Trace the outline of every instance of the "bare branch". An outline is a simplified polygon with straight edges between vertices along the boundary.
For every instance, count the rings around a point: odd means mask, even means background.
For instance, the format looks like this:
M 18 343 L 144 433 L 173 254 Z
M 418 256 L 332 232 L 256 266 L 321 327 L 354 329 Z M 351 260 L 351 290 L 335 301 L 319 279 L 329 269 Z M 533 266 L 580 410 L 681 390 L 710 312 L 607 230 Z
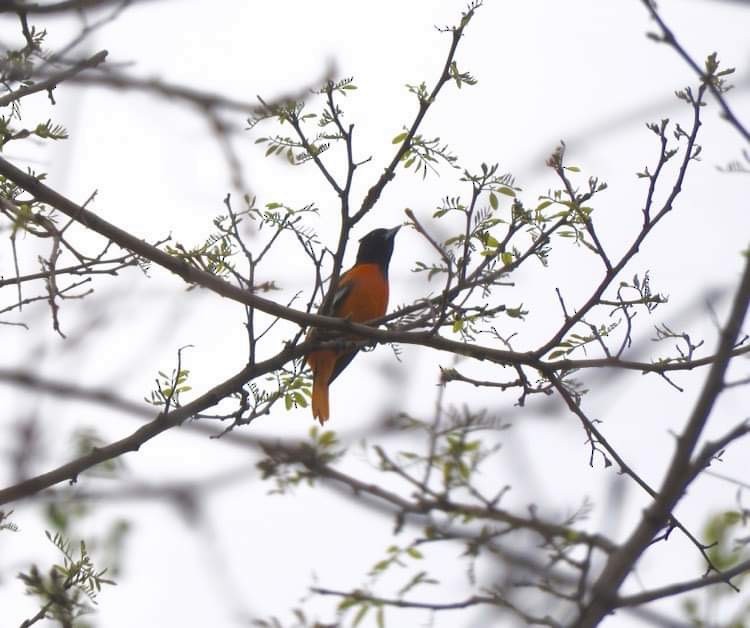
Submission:
M 13 13 L 38 14 L 47 14 L 47 15 L 85 10 L 97 10 L 122 1 L 123 0 L 61 0 L 44 4 L 35 2 L 26 2 L 23 0 L 0 0 L 0 13 L 13 12 Z M 143 2 L 147 0 L 133 0 L 133 2 Z
M 656 8 L 656 3 L 652 0 L 641 0 L 653 19 L 657 22 L 662 32 L 662 40 L 672 47 L 687 64 L 700 78 L 709 89 L 721 108 L 726 119 L 743 137 L 746 141 L 750 142 L 750 131 L 741 123 L 727 103 L 721 90 L 717 87 L 715 78 L 706 74 L 678 41 L 674 34 L 661 17 Z
M 672 511 L 682 496 L 691 478 L 691 457 L 715 403 L 722 390 L 725 373 L 750 302 L 750 259 L 748 259 L 737 291 L 729 318 L 722 331 L 717 352 L 717 359 L 711 367 L 685 428 L 680 435 L 669 468 L 655 499 L 645 512 L 640 522 L 620 549 L 610 556 L 604 569 L 593 586 L 591 600 L 582 613 L 576 625 L 584 628 L 595 627 L 611 609 L 618 590 L 640 556 L 652 541 L 656 534 L 670 519 Z M 728 583 L 729 579 L 724 573 L 723 581 Z
M 681 594 L 698 589 L 703 589 L 716 584 L 726 584 L 726 580 L 750 571 L 750 560 L 746 560 L 734 566 L 714 575 L 702 577 L 680 583 L 645 591 L 639 594 L 619 597 L 615 603 L 618 608 L 641 605 L 668 597 Z
M 97 66 L 104 62 L 108 54 L 107 50 L 103 50 L 88 58 L 81 61 L 69 68 L 50 75 L 49 77 L 45 79 L 30 85 L 25 85 L 0 98 L 0 107 L 4 107 L 28 95 L 42 91 L 51 90 L 55 88 L 58 84 L 67 80 L 83 71 Z M 0 4 L 0 12 L 3 10 Z
M 139 450 L 142 445 L 152 438 L 165 431 L 180 424 L 200 412 L 215 405 L 222 399 L 231 394 L 240 390 L 244 384 L 258 376 L 278 369 L 291 359 L 302 354 L 300 347 L 289 347 L 270 360 L 247 366 L 231 377 L 194 400 L 166 414 L 161 413 L 151 421 L 128 436 L 103 447 L 94 449 L 89 453 L 48 472 L 0 490 L 0 505 L 31 496 L 43 489 L 67 480 L 75 483 L 79 474 L 95 465 L 126 453 Z

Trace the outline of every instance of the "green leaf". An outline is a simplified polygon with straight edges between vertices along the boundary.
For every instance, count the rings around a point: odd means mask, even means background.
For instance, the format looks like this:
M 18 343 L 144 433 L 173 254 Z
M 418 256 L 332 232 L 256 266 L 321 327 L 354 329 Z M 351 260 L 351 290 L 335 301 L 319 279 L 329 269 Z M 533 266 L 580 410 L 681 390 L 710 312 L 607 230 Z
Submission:
M 384 570 L 389 566 L 390 562 L 387 558 L 378 562 L 373 566 L 372 571 L 373 572 L 379 572 Z
M 395 136 L 392 140 L 392 144 L 398 144 L 404 141 L 408 135 L 408 132 L 402 132 Z
M 513 256 L 512 253 L 506 251 L 501 253 L 501 259 L 504 265 L 508 266 L 508 265 L 512 264 L 513 260 Z
M 371 608 L 369 604 L 364 603 L 355 617 L 352 624 L 352 628 L 356 628 L 361 622 L 367 613 Z
M 443 468 L 443 479 L 446 486 L 450 481 L 453 471 L 455 465 L 451 462 L 446 462 Z
M 576 166 L 567 166 L 563 168 L 571 172 L 576 172 L 574 173 L 580 172 L 580 168 Z
M 342 600 L 337 607 L 339 611 L 345 610 L 357 604 L 358 600 L 352 597 L 347 597 Z
M 727 525 L 734 525 L 738 523 L 742 518 L 741 512 L 734 511 L 729 511 L 724 513 L 724 519 Z
M 490 192 L 489 197 L 489 199 L 490 205 L 493 210 L 497 210 L 498 206 L 498 201 L 497 197 L 494 192 Z
M 528 312 L 523 310 L 523 303 L 516 308 L 512 308 L 508 307 L 505 311 L 506 315 L 512 318 L 523 318 Z
M 321 435 L 318 442 L 323 447 L 331 447 L 337 443 L 337 438 L 335 432 L 328 430 Z
M 513 197 L 517 196 L 516 195 L 515 191 L 511 188 L 507 187 L 501 187 L 497 189 L 497 193 L 498 192 L 507 196 Z
M 421 559 L 423 558 L 423 554 L 418 550 L 414 547 L 409 547 L 406 551 L 408 555 L 415 559 Z

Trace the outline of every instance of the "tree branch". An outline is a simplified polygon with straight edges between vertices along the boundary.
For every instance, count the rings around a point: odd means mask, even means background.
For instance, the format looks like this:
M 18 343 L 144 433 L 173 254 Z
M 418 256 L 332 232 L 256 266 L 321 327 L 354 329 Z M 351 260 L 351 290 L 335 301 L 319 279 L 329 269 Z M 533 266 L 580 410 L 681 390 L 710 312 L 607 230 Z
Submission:
M 312 587 L 310 590 L 314 593 L 321 595 L 342 597 L 362 601 L 367 601 L 390 606 L 402 608 L 423 609 L 438 611 L 443 610 L 455 610 L 462 609 L 481 604 L 488 604 L 504 606 L 497 598 L 485 596 L 473 596 L 463 601 L 450 603 L 440 602 L 432 603 L 411 601 L 395 598 L 390 599 L 369 595 L 360 591 L 341 591 L 317 587 Z
M 743 136 L 746 141 L 750 142 L 750 131 L 741 123 L 727 103 L 722 93 L 717 87 L 714 80 L 706 74 L 678 41 L 673 33 L 663 20 L 657 11 L 655 2 L 652 0 L 641 0 L 644 5 L 652 17 L 658 24 L 662 32 L 663 41 L 672 47 L 687 64 L 700 78 L 709 89 L 721 108 L 727 121 Z
M 724 377 L 734 346 L 747 312 L 750 299 L 750 259 L 748 259 L 736 293 L 729 318 L 721 333 L 717 354 L 717 360 L 713 363 L 685 428 L 677 440 L 677 446 L 668 470 L 656 497 L 644 513 L 639 524 L 619 550 L 610 556 L 602 572 L 592 588 L 592 597 L 575 625 L 579 628 L 593 628 L 612 610 L 618 590 L 638 559 L 652 541 L 656 534 L 670 519 L 672 511 L 684 493 L 691 478 L 691 457 L 716 401 L 723 388 Z M 728 582 L 727 574 L 720 574 L 724 582 Z
M 384 188 L 395 176 L 395 171 L 403 156 L 409 149 L 419 127 L 422 121 L 445 83 L 451 78 L 450 71 L 458 45 L 464 30 L 473 16 L 476 9 L 480 7 L 482 2 L 476 2 L 462 17 L 460 25 L 451 30 L 452 42 L 441 74 L 429 95 L 426 99 L 420 101 L 419 109 L 407 133 L 406 137 L 397 151 L 392 160 L 378 180 L 369 190 L 363 201 L 359 210 L 350 220 L 352 225 L 356 224 L 377 202 Z
M 28 95 L 42 91 L 54 89 L 60 83 L 87 69 L 95 67 L 104 62 L 108 54 L 108 50 L 102 50 L 89 58 L 79 62 L 67 69 L 53 74 L 45 79 L 30 85 L 24 85 L 15 91 L 12 91 L 4 97 L 0 97 L 0 107 L 4 107 Z
M 75 482 L 78 475 L 95 465 L 126 453 L 139 450 L 144 443 L 161 433 L 180 424 L 200 412 L 215 405 L 227 396 L 241 389 L 243 385 L 255 377 L 276 370 L 292 359 L 304 353 L 303 345 L 287 348 L 271 359 L 247 366 L 236 374 L 189 403 L 173 410 L 167 414 L 160 413 L 156 418 L 126 437 L 101 448 L 95 448 L 91 452 L 50 471 L 0 490 L 0 506 L 32 495 L 43 489 L 67 480 Z
M 727 578 L 731 578 L 750 571 L 750 559 L 737 564 L 733 567 L 711 576 L 701 577 L 691 580 L 659 588 L 628 596 L 619 597 L 616 601 L 616 607 L 627 607 L 641 605 L 668 597 L 681 594 L 696 589 L 702 589 L 715 584 L 725 584 Z
M 63 0 L 46 4 L 31 2 L 26 2 L 23 0 L 0 0 L 0 13 L 12 12 L 14 13 L 37 14 L 52 14 L 68 12 L 73 12 L 90 9 L 97 10 L 113 4 L 121 2 L 123 0 Z M 133 0 L 133 2 L 143 2 L 146 0 Z

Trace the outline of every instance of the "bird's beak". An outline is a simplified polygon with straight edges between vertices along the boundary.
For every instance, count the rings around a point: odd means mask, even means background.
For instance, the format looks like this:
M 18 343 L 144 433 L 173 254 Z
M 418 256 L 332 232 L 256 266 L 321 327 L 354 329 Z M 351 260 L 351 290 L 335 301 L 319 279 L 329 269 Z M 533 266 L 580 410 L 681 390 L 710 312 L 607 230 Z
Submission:
M 386 231 L 386 238 L 389 240 L 393 240 L 398 232 L 402 225 L 399 225 L 395 227 Z

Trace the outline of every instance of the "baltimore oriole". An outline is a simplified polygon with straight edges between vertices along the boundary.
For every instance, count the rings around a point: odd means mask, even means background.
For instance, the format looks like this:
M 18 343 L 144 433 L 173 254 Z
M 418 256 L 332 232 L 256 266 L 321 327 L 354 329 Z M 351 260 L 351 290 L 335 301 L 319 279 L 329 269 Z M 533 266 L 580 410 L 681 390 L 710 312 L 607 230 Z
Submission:
M 389 295 L 388 274 L 388 267 L 393 251 L 395 236 L 400 226 L 391 229 L 377 228 L 361 238 L 355 265 L 340 276 L 329 311 L 331 316 L 349 319 L 354 322 L 362 323 L 379 318 L 386 313 Z M 311 352 L 306 359 L 313 372 L 312 409 L 313 417 L 323 424 L 329 417 L 329 386 L 358 353 L 357 349 L 340 351 L 325 349 Z M 308 338 L 315 332 L 311 330 Z

